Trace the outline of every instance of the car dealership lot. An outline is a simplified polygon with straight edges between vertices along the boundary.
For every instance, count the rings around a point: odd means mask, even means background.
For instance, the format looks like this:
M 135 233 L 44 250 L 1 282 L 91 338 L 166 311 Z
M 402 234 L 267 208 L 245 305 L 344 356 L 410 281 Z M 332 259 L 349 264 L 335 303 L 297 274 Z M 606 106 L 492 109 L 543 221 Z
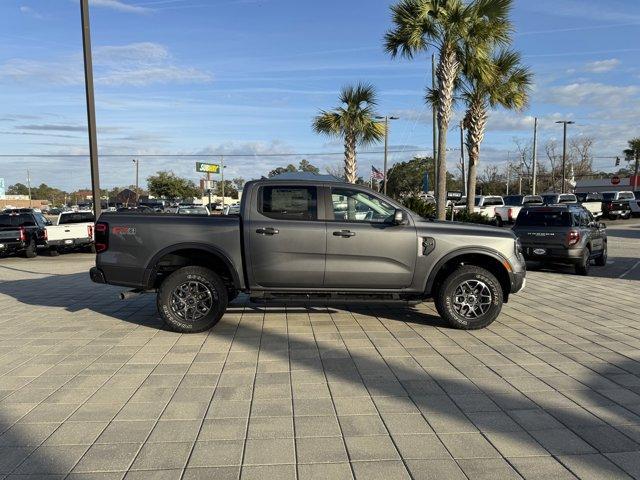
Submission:
M 90 283 L 87 272 L 94 258 L 86 253 L 52 257 L 0 258 L 0 475 L 50 474 L 50 478 L 238 478 L 352 478 L 543 478 L 640 478 L 640 336 L 638 295 L 640 291 L 640 222 L 608 222 L 610 264 L 592 268 L 590 278 L 571 275 L 571 269 L 529 272 L 525 292 L 512 296 L 498 320 L 485 330 L 467 332 L 450 329 L 436 316 L 432 303 L 411 308 L 254 306 L 237 300 L 218 326 L 204 334 L 180 335 L 162 330 L 152 294 L 121 302 L 116 295 L 122 289 Z

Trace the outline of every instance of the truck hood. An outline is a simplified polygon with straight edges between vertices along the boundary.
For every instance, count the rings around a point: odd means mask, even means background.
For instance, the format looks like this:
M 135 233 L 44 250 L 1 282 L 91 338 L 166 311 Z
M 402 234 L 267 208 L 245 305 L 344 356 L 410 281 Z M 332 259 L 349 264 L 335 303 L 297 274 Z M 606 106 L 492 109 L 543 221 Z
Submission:
M 475 224 L 459 222 L 443 221 L 420 218 L 416 220 L 416 227 L 420 230 L 435 232 L 439 232 L 450 235 L 477 236 L 500 238 L 507 238 L 516 239 L 515 235 L 511 230 L 487 225 Z

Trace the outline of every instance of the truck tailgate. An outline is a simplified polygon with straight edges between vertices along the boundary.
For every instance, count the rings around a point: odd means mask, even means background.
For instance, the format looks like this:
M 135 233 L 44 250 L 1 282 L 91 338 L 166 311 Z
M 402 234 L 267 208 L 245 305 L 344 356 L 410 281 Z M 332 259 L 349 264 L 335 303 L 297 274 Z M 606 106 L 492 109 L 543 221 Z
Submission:
M 16 228 L 12 227 L 0 227 L 0 243 L 3 241 L 20 241 L 20 230 Z
M 80 238 L 86 238 L 89 236 L 88 229 L 89 223 L 79 223 L 77 224 L 66 224 L 46 227 L 48 239 L 50 241 L 57 241 Z

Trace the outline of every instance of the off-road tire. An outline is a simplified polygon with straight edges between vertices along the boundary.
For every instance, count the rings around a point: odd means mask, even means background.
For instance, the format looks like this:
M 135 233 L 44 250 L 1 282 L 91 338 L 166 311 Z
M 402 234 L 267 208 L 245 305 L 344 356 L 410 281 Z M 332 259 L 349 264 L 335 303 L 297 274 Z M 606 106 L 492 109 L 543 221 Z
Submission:
M 96 254 L 96 249 L 95 244 L 90 244 L 89 246 L 85 248 L 85 250 L 87 253 Z
M 484 268 L 472 265 L 463 265 L 450 273 L 435 290 L 434 303 L 439 314 L 444 319 L 454 328 L 468 330 L 480 329 L 489 326 L 498 316 L 503 306 L 503 292 L 501 284 L 494 275 Z M 491 292 L 491 303 L 488 309 L 482 314 L 475 318 L 467 318 L 457 312 L 454 308 L 454 295 L 456 288 L 464 282 L 470 280 L 477 280 L 485 284 Z
M 60 252 L 54 247 L 50 247 L 48 251 L 48 255 L 52 257 L 59 256 L 60 254 Z
M 162 282 L 157 294 L 157 307 L 160 315 L 169 329 L 182 333 L 196 333 L 210 329 L 221 319 L 228 305 L 227 289 L 219 276 L 207 268 L 196 266 L 187 266 L 175 271 Z M 204 316 L 194 321 L 186 321 L 174 312 L 171 305 L 172 293 L 181 285 L 190 281 L 198 282 L 208 288 L 213 298 L 212 306 Z
M 585 248 L 582 259 L 575 266 L 575 274 L 583 276 L 588 276 L 590 268 L 590 257 L 591 251 L 587 248 Z
M 603 245 L 603 250 L 601 254 L 595 259 L 595 265 L 598 266 L 606 266 L 607 262 L 608 255 L 607 244 L 605 241 Z
M 23 252 L 23 256 L 26 258 L 35 258 L 37 255 L 37 247 L 34 239 L 32 239 L 29 243 L 28 245 Z

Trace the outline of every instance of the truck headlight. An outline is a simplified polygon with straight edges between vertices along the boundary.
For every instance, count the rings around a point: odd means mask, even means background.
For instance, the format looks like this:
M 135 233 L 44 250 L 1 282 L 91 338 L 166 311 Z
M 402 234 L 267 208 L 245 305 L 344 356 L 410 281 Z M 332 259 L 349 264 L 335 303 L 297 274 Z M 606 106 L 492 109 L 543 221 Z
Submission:
M 514 245 L 515 253 L 517 255 L 522 255 L 523 253 L 523 252 L 520 239 L 516 237 Z

